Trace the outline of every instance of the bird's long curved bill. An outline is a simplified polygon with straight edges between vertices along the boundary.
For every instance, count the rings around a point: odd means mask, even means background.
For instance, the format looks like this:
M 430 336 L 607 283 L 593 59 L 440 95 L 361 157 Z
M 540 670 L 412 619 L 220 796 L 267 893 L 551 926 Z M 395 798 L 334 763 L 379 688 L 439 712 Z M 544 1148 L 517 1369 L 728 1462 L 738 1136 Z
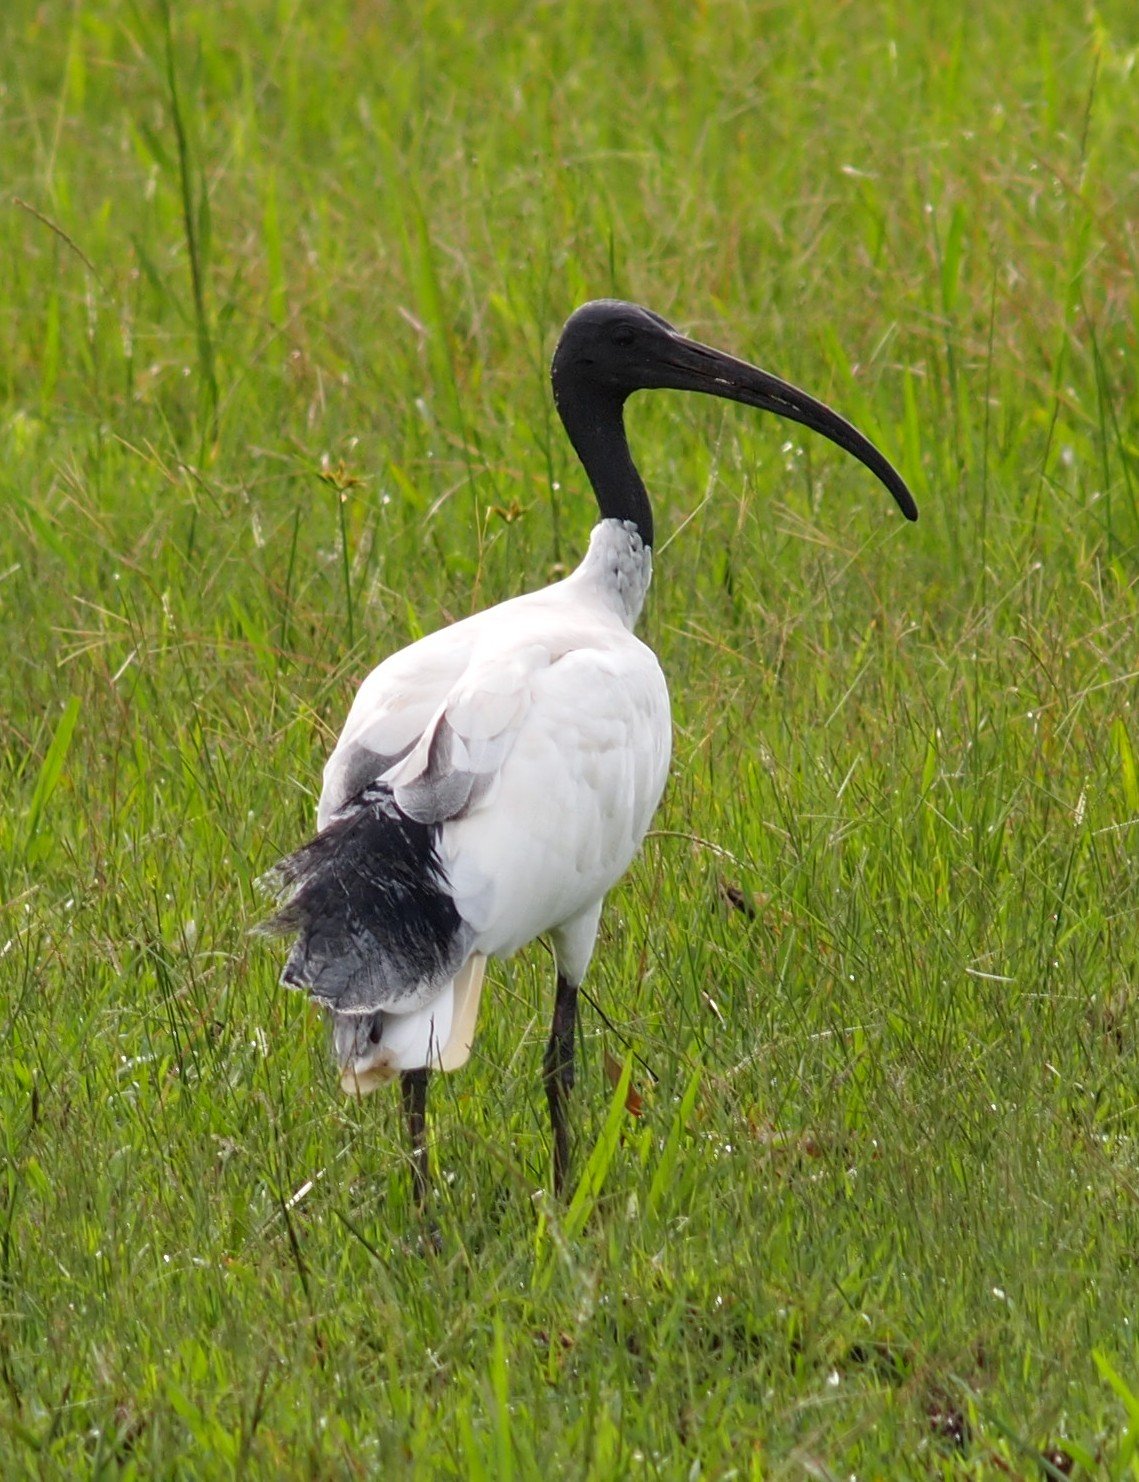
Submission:
M 872 471 L 887 488 L 908 520 L 918 519 L 917 506 L 903 478 L 877 447 L 848 421 L 825 404 L 787 382 L 742 360 L 676 334 L 669 348 L 655 366 L 652 384 L 660 388 L 694 391 L 729 399 L 774 413 L 808 427 L 850 453 Z

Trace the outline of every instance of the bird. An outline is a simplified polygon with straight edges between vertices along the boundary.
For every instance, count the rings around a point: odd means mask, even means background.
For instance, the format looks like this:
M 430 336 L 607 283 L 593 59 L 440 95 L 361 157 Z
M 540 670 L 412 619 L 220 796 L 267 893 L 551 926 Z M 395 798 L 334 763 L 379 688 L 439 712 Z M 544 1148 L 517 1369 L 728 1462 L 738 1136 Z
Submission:
M 651 580 L 654 525 L 650 499 L 630 452 L 624 421 L 625 402 L 636 391 L 667 389 L 703 393 L 768 411 L 813 430 L 853 455 L 876 475 L 911 522 L 919 512 L 903 478 L 874 444 L 830 407 L 765 370 L 686 336 L 657 314 L 635 303 L 601 298 L 578 307 L 561 330 L 550 371 L 556 409 L 595 497 L 599 514 L 582 561 L 567 577 L 430 633 L 382 661 L 362 682 L 324 770 L 314 836 L 269 873 L 278 908 L 262 929 L 294 938 L 280 980 L 307 993 L 331 1018 L 332 1046 L 343 1090 L 358 1097 L 399 1076 L 416 1205 L 422 1209 L 431 1194 L 425 1119 L 429 1075 L 462 1067 L 474 1041 L 487 959 L 508 957 L 538 937 L 549 939 L 556 969 L 553 1014 L 542 1067 L 551 1131 L 554 1196 L 564 1196 L 571 1175 L 569 1100 L 574 1081 L 578 993 L 593 952 L 604 898 L 631 864 L 661 798 L 670 764 L 671 720 L 667 684 L 655 654 L 633 633 Z

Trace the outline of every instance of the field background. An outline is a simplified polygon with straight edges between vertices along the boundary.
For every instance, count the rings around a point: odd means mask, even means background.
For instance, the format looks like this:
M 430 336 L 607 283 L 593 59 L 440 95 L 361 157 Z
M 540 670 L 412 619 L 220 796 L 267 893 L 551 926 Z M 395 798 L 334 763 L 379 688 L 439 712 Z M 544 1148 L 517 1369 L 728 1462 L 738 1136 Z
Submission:
M 8 0 L 0 10 L 0 640 L 4 655 L 0 840 L 0 1471 L 5 1475 L 607 1477 L 1139 1476 L 1139 1037 L 1136 831 L 1139 827 L 1138 12 L 1133 4 L 773 4 L 194 2 Z M 907 527 L 871 475 L 828 445 L 748 409 L 693 397 L 639 397 L 629 431 L 658 512 L 657 580 L 643 627 L 673 687 L 676 762 L 654 834 L 608 907 L 589 986 L 614 1027 L 585 1005 L 575 1120 L 582 1189 L 568 1210 L 553 1206 L 540 1063 L 552 993 L 543 949 L 494 967 L 473 1063 L 432 1090 L 443 1255 L 419 1253 L 395 1097 L 339 1098 L 318 1017 L 275 984 L 280 951 L 253 938 L 259 872 L 310 829 L 321 766 L 357 682 L 377 658 L 430 628 L 549 579 L 584 549 L 593 507 L 552 408 L 545 371 L 560 322 L 587 296 L 627 295 L 832 401 L 879 441 L 914 486 L 922 521 Z M 637 1118 L 612 1080 L 630 1050 Z

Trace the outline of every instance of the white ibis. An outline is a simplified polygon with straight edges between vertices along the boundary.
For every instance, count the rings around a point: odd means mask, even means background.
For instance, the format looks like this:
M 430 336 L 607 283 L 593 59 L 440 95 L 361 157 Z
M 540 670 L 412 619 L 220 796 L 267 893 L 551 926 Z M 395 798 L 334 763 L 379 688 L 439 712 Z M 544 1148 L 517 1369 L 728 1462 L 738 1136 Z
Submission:
M 342 1088 L 357 1095 L 400 1075 L 419 1205 L 428 1193 L 425 1115 L 428 1074 L 459 1068 L 471 1053 L 486 958 L 508 956 L 539 936 L 549 935 L 556 959 L 556 997 L 543 1071 L 552 1130 L 555 1191 L 564 1192 L 569 1168 L 568 1093 L 573 1084 L 576 997 L 593 950 L 604 897 L 630 864 L 662 795 L 670 757 L 670 707 L 665 680 L 654 654 L 632 633 L 650 584 L 653 519 L 647 492 L 630 455 L 622 414 L 626 398 L 642 388 L 696 391 L 744 403 L 806 425 L 853 454 L 879 477 L 910 521 L 918 512 L 905 482 L 869 440 L 827 406 L 763 370 L 682 336 L 658 315 L 631 303 L 603 299 L 578 308 L 563 328 L 550 371 L 557 408 L 601 511 L 583 561 L 568 578 L 438 630 L 386 659 L 363 681 L 325 771 L 314 838 L 275 867 L 283 904 L 265 929 L 296 935 L 281 978 L 329 1011 Z

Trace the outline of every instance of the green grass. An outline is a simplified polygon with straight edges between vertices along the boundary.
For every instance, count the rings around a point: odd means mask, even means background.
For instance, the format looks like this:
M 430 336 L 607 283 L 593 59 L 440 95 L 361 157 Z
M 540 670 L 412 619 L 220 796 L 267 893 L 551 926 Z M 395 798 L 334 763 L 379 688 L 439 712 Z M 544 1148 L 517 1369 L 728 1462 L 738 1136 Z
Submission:
M 1139 763 L 1139 301 L 1136 234 L 1139 26 L 1133 5 L 692 4 L 385 5 L 12 0 L 0 9 L 0 637 L 5 655 L 0 833 L 0 1472 L 12 1476 L 879 1477 L 1139 1476 Z M 630 432 L 658 509 L 658 575 L 643 630 L 669 673 L 676 718 L 673 777 L 653 835 L 605 914 L 590 986 L 616 1028 L 587 1008 L 576 1102 L 578 1199 L 553 1206 L 540 1063 L 552 993 L 542 949 L 493 968 L 473 1063 L 432 1090 L 443 1256 L 419 1255 L 395 1097 L 339 1098 L 317 1016 L 276 985 L 278 950 L 249 936 L 263 908 L 252 880 L 310 829 L 320 768 L 357 682 L 377 658 L 432 627 L 546 580 L 583 550 L 593 508 L 552 409 L 545 369 L 558 325 L 585 296 L 626 294 L 831 400 L 879 440 L 913 484 L 923 519 L 910 529 L 864 469 L 773 419 L 698 398 L 641 397 Z M 628 1117 L 605 1069 L 629 1053 L 644 1115 Z

